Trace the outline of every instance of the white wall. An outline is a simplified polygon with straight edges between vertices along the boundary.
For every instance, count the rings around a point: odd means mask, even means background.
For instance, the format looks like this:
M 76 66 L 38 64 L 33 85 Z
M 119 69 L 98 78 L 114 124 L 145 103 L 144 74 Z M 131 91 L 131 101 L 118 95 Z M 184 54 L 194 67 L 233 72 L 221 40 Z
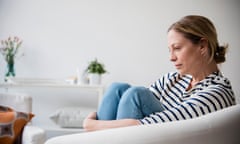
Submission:
M 166 72 L 174 70 L 174 68 L 168 59 L 168 50 L 166 40 L 166 31 L 169 25 L 183 16 L 190 14 L 198 14 L 207 16 L 214 22 L 218 30 L 220 43 L 229 42 L 230 48 L 227 57 L 227 62 L 220 67 L 224 73 L 232 82 L 236 95 L 240 96 L 240 90 L 238 84 L 240 81 L 238 74 L 240 63 L 239 55 L 240 37 L 240 2 L 237 0 L 166 0 L 0 0 L 0 39 L 4 39 L 10 36 L 16 35 L 25 40 L 21 48 L 25 55 L 16 62 L 16 69 L 17 77 L 57 78 L 64 79 L 75 74 L 76 68 L 84 69 L 90 60 L 97 58 L 102 62 L 104 62 L 109 74 L 104 76 L 104 83 L 108 84 L 114 81 L 124 81 L 134 84 L 147 86 Z M 3 80 L 5 63 L 0 55 L 0 79 Z

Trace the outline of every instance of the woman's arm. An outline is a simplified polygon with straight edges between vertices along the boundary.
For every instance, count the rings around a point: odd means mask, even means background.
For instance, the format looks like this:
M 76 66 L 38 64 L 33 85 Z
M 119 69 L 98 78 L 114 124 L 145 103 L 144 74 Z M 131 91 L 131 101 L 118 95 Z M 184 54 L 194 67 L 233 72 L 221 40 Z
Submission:
M 125 127 L 127 126 L 140 125 L 140 122 L 138 120 L 134 119 L 129 119 L 113 120 L 96 120 L 96 112 L 93 112 L 88 115 L 84 121 L 83 126 L 86 131 L 91 131 L 107 129 L 112 128 Z
M 170 108 L 161 112 L 157 112 L 151 115 L 140 120 L 143 124 L 161 123 L 164 122 L 174 121 L 193 118 L 201 116 L 224 108 L 235 104 L 234 94 L 233 93 L 231 89 L 231 86 L 224 86 L 220 84 L 216 85 L 209 86 L 200 91 L 193 94 L 183 100 L 178 106 Z

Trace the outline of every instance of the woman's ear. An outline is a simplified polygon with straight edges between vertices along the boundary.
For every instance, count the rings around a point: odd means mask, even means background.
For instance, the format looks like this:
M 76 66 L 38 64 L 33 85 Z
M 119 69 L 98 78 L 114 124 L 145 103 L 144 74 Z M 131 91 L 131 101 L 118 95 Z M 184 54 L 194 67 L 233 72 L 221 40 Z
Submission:
M 200 51 L 202 55 L 206 55 L 208 52 L 208 41 L 204 38 L 201 39 L 199 45 L 200 43 Z

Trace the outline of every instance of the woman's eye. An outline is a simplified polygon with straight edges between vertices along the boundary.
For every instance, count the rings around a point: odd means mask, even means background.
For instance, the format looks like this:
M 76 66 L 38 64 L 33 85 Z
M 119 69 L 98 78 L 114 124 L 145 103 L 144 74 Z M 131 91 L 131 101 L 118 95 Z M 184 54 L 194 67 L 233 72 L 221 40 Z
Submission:
M 169 48 L 169 52 L 174 51 L 178 51 L 182 48 L 180 47 L 171 47 L 173 48 Z
M 180 50 L 180 47 L 175 47 L 174 50 Z

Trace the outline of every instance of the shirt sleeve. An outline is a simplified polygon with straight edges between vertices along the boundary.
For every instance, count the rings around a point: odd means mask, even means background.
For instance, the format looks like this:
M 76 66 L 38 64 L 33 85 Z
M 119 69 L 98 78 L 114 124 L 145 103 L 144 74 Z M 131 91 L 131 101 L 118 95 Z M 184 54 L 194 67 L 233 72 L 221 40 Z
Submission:
M 187 98 L 186 98 L 177 106 L 168 109 L 161 112 L 157 112 L 150 115 L 140 120 L 141 124 L 148 124 L 166 122 L 181 120 L 183 120 L 193 118 L 210 113 L 229 106 L 234 104 L 235 102 L 231 88 L 221 85 L 212 85 L 214 86 L 209 86 L 203 90 L 197 93 L 193 94 Z

